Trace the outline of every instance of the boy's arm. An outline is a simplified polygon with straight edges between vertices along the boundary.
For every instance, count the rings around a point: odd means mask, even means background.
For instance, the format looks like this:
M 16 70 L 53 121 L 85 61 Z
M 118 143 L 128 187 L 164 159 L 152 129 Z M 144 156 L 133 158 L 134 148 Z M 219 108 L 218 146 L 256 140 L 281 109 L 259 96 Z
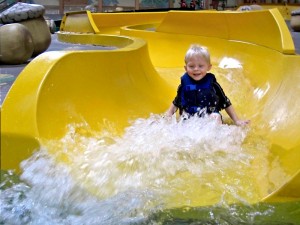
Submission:
M 171 116 L 177 111 L 181 104 L 181 98 L 180 100 L 181 92 L 181 85 L 179 85 L 177 90 L 177 94 L 175 98 L 169 108 L 166 112 L 165 115 L 167 116 Z
M 230 117 L 236 125 L 240 126 L 241 125 L 246 125 L 250 123 L 250 120 L 240 120 L 235 111 L 232 105 L 231 105 L 226 108 L 225 109 L 225 110 Z
M 221 109 L 225 109 L 225 110 L 230 117 L 236 125 L 240 126 L 241 125 L 245 125 L 250 123 L 250 120 L 240 120 L 235 111 L 233 106 L 232 105 L 230 101 L 225 94 L 222 88 L 219 83 L 218 83 L 215 78 L 214 83 L 214 88 L 216 92 L 220 99 L 220 103 Z
M 172 103 L 167 111 L 165 115 L 170 117 L 171 116 L 176 112 L 178 108 Z

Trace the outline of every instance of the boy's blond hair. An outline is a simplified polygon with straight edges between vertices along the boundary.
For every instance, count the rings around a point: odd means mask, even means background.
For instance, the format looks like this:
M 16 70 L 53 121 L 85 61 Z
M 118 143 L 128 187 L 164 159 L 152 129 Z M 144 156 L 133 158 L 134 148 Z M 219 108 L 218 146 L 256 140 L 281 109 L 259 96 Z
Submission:
M 192 44 L 187 51 L 184 59 L 185 61 L 185 63 L 187 63 L 191 57 L 196 56 L 200 56 L 204 58 L 207 62 L 209 64 L 211 64 L 210 58 L 210 54 L 207 48 L 205 47 L 203 47 L 197 44 Z

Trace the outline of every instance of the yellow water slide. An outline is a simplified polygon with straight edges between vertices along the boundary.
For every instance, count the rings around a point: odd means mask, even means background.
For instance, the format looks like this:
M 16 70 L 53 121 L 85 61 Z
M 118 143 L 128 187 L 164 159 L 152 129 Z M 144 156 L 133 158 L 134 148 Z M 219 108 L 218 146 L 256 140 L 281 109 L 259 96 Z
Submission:
M 265 3 L 258 6 L 258 7 L 266 10 L 273 9 L 275 8 L 279 10 L 284 19 L 289 20 L 291 19 L 291 15 L 292 11 L 296 10 L 300 7 L 299 6 L 298 4 L 286 4 L 288 3 L 280 4 L 267 4 Z M 243 5 L 242 5 L 236 10 L 240 10 Z M 253 4 L 255 8 L 255 6 L 257 5 Z
M 251 202 L 293 200 L 300 198 L 300 113 L 299 108 L 300 78 L 299 74 L 300 56 L 296 54 L 292 38 L 283 18 L 277 9 L 250 12 L 226 12 L 204 11 L 195 12 L 173 11 L 161 13 L 144 13 L 92 14 L 88 12 L 66 14 L 58 35 L 60 40 L 72 43 L 114 46 L 116 50 L 63 51 L 47 52 L 34 59 L 20 74 L 6 97 L 1 110 L 1 169 L 18 169 L 20 162 L 30 156 L 35 149 L 44 144 L 45 140 L 58 139 L 64 136 L 70 123 L 87 123 L 92 130 L 102 130 L 107 120 L 116 125 L 117 133 L 121 134 L 131 119 L 148 117 L 150 113 L 162 113 L 167 109 L 175 94 L 179 79 L 183 72 L 183 59 L 186 49 L 193 43 L 199 43 L 209 48 L 212 56 L 213 72 L 223 74 L 226 80 L 238 80 L 237 76 L 242 76 L 242 82 L 247 82 L 246 86 L 230 82 L 229 95 L 240 115 L 251 119 L 252 125 L 270 144 L 269 164 L 276 160 L 284 170 L 284 178 L 274 172 L 273 177 L 278 183 L 255 199 L 250 199 Z M 220 198 L 219 193 L 207 193 L 208 198 L 195 198 L 191 206 L 215 204 L 215 200 Z M 87 184 L 86 189 L 93 191 Z M 199 191 L 197 186 L 195 193 Z

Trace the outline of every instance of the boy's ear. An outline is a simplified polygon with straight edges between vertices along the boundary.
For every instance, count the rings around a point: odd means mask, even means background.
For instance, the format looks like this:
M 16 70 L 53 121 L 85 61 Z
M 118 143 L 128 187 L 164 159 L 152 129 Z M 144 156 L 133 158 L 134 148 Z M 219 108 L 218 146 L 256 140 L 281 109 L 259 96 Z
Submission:
M 208 68 L 208 71 L 210 71 L 212 67 L 212 64 L 210 64 Z
M 184 68 L 187 73 L 187 66 L 185 64 Z

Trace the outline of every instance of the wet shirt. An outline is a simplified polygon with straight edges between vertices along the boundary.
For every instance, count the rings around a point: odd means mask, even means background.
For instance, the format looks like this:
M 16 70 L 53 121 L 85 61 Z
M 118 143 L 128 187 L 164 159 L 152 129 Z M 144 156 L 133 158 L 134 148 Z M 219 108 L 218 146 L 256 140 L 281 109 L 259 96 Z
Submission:
M 211 81 L 211 86 L 210 84 L 211 91 L 215 94 L 218 99 L 217 104 L 212 112 L 218 112 L 230 106 L 231 104 L 230 100 L 228 99 L 219 83 L 217 81 L 214 75 L 210 73 L 207 73 L 206 76 L 199 81 L 195 81 L 191 79 L 193 84 L 200 86 L 206 81 L 208 77 Z M 180 109 L 180 114 L 184 110 L 184 106 L 182 102 L 183 100 L 187 101 L 181 96 L 186 96 L 182 93 L 185 88 L 183 83 L 182 81 L 178 88 L 177 92 L 177 96 L 175 98 L 173 102 L 174 105 Z M 195 105 L 196 107 L 198 106 L 201 108 L 203 108 L 199 105 Z M 187 76 L 189 75 L 185 74 L 182 77 Z M 183 79 L 180 80 L 183 81 Z

